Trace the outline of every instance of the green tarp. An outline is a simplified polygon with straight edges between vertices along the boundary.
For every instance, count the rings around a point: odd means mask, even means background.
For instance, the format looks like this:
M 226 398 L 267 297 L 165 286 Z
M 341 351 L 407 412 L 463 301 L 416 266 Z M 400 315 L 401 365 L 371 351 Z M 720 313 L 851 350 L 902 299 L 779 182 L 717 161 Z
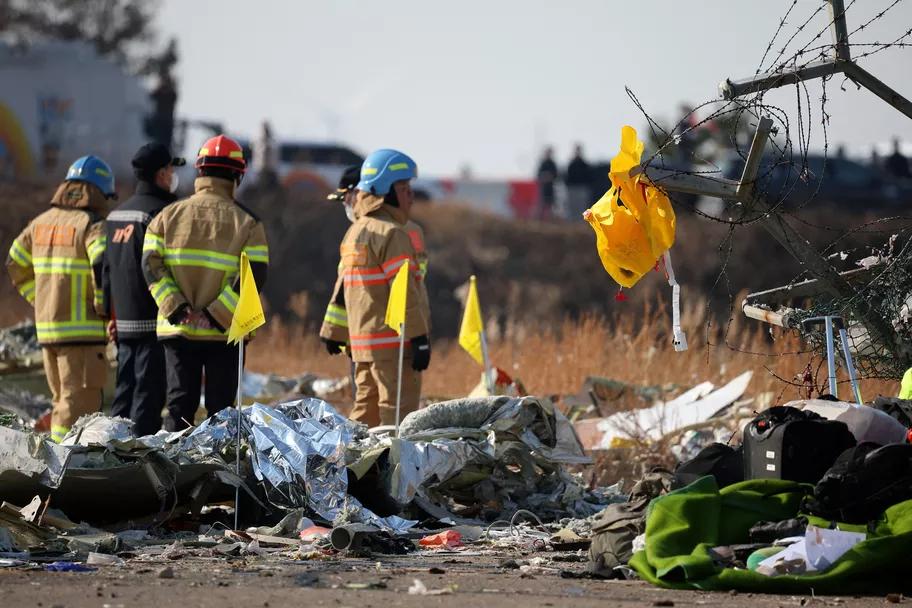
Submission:
M 748 529 L 759 521 L 777 521 L 798 516 L 802 498 L 812 490 L 810 486 L 779 480 L 753 480 L 718 489 L 713 477 L 705 477 L 684 488 L 655 499 L 649 507 L 646 526 L 646 549 L 635 554 L 630 563 L 645 581 L 668 588 L 714 590 L 737 590 L 755 592 L 836 594 L 901 592 L 912 588 L 912 500 L 889 507 L 879 521 L 866 526 L 838 525 L 841 530 L 866 532 L 869 539 L 857 545 L 824 573 L 768 577 L 748 570 L 720 568 L 713 563 L 707 549 L 717 546 L 748 543 Z M 811 524 L 827 528 L 830 522 L 810 517 Z

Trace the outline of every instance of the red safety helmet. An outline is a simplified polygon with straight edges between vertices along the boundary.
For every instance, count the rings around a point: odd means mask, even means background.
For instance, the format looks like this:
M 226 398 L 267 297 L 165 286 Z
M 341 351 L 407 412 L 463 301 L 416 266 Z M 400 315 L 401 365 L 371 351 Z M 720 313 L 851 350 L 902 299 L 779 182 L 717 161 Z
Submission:
M 246 171 L 246 164 L 242 148 L 236 141 L 224 135 L 218 135 L 207 140 L 200 149 L 194 166 L 198 169 L 210 167 L 217 167 L 229 169 L 242 174 Z

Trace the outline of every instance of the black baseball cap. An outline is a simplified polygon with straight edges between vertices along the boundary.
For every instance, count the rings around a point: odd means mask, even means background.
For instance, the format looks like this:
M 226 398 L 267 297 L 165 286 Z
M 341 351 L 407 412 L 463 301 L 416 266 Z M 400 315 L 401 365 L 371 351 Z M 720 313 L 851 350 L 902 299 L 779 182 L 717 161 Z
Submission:
M 345 194 L 356 187 L 360 180 L 361 165 L 352 165 L 345 169 L 339 181 L 338 188 L 327 196 L 327 199 L 331 201 L 340 201 L 344 199 Z
M 141 146 L 132 159 L 131 164 L 137 171 L 147 175 L 153 174 L 160 169 L 170 165 L 177 166 L 184 166 L 186 162 L 185 158 L 173 157 L 169 149 L 163 144 L 156 142 L 152 142 Z

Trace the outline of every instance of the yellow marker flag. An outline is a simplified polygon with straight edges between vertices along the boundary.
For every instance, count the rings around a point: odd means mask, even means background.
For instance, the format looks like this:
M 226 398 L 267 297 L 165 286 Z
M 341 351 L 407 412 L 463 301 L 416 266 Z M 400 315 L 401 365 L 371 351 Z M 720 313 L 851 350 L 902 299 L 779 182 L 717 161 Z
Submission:
M 237 304 L 228 333 L 228 343 L 237 343 L 247 335 L 259 327 L 265 324 L 265 317 L 247 254 L 242 251 L 240 262 L 240 293 Z
M 464 313 L 459 334 L 459 345 L 482 366 L 484 363 L 481 335 L 483 328 L 482 318 L 476 283 L 476 277 L 472 275 Z
M 407 298 L 408 289 L 409 271 L 410 264 L 407 259 L 397 273 L 392 283 L 385 319 L 387 325 L 399 333 L 406 320 Z

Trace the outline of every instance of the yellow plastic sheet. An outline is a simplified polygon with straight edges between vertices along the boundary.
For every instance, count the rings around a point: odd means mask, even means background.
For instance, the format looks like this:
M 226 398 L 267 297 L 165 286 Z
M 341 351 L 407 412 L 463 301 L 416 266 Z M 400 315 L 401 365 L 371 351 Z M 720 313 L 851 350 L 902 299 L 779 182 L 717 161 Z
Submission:
M 675 236 L 675 218 L 674 211 L 666 194 L 657 188 L 646 183 L 642 175 L 630 176 L 630 170 L 640 164 L 644 146 L 637 138 L 636 130 L 626 125 L 622 130 L 620 152 L 611 161 L 610 179 L 613 187 L 583 215 L 596 233 L 599 256 L 607 272 L 622 287 L 632 287 L 648 272 L 653 269 L 663 253 L 673 245 Z

